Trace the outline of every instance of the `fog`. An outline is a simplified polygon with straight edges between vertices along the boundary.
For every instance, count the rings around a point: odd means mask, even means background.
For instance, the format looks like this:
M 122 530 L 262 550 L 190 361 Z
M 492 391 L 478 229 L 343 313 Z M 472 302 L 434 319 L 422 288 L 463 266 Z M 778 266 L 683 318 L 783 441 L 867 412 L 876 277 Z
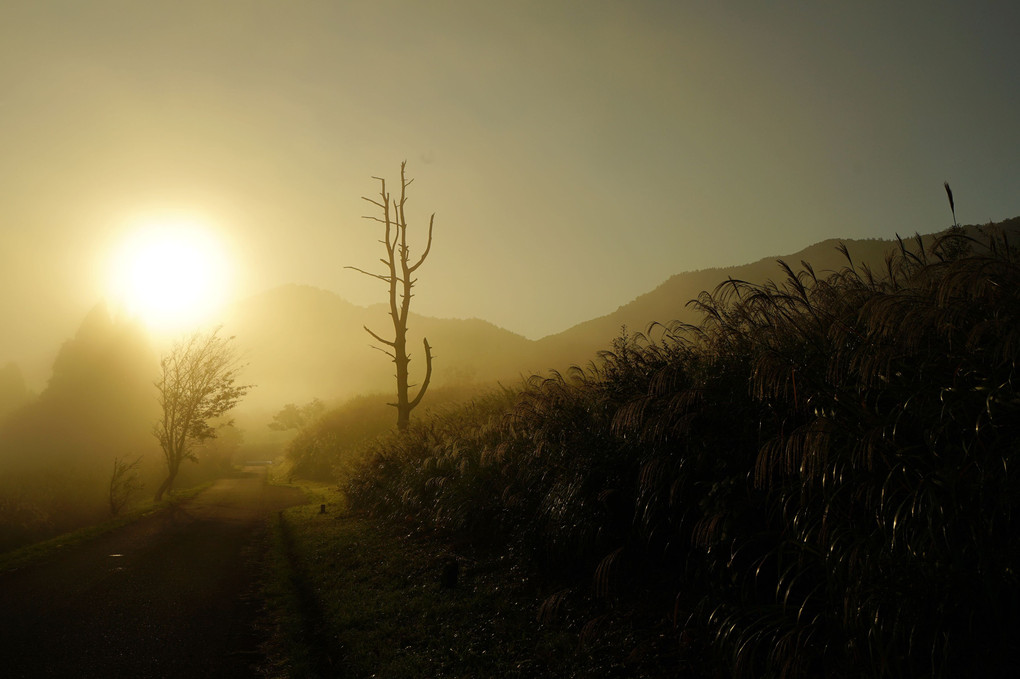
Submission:
M 407 209 L 415 220 L 437 213 L 437 241 L 431 265 L 422 271 L 418 312 L 435 317 L 481 318 L 534 340 L 611 311 L 680 271 L 735 264 L 799 249 L 827 237 L 888 237 L 945 223 L 941 182 L 949 179 L 957 189 L 961 223 L 1014 217 L 1019 133 L 1015 124 L 1018 9 L 998 3 L 941 4 L 926 8 L 688 3 L 412 3 L 70 2 L 7 3 L 0 13 L 0 81 L 5 83 L 0 131 L 0 314 L 12 321 L 0 337 L 0 361 L 16 360 L 35 389 L 45 381 L 56 347 L 104 292 L 107 261 L 139 215 L 168 210 L 201 215 L 215 227 L 235 265 L 235 300 L 288 283 L 310 284 L 365 307 L 379 301 L 377 287 L 342 266 L 375 261 L 375 236 L 362 218 L 375 176 L 392 175 L 405 157 L 417 184 Z
M 237 425 L 199 448 L 202 464 L 185 466 L 186 483 L 207 478 L 233 460 L 277 455 L 290 435 L 267 426 L 286 404 L 328 403 L 392 390 L 392 367 L 361 328 L 388 330 L 385 285 L 344 267 L 372 267 L 380 255 L 371 197 L 405 158 L 413 181 L 407 206 L 412 252 L 421 253 L 424 226 L 435 213 L 435 245 L 419 275 L 410 321 L 410 347 L 427 337 L 435 348 L 435 388 L 512 383 L 523 375 L 589 361 L 624 321 L 642 331 L 652 312 L 619 317 L 616 312 L 681 272 L 748 263 L 833 238 L 884 238 L 949 227 L 942 182 L 952 180 L 961 224 L 1015 217 L 1019 158 L 1017 10 L 986 2 L 911 9 L 679 3 L 246 3 L 9 2 L 0 13 L 0 304 L 0 548 L 107 516 L 110 476 L 116 461 L 141 459 L 136 504 L 151 494 L 164 464 L 151 428 L 159 413 L 153 384 L 170 343 L 200 328 L 235 336 L 250 391 L 233 415 Z M 210 249 L 161 261 L 124 247 L 139 233 L 158 224 L 175 234 L 198 223 Z M 680 314 L 687 299 L 681 294 L 660 313 Z M 422 380 L 422 356 L 412 358 L 412 380 Z M 570 329 L 600 317 L 597 333 Z M 178 252 L 171 240 L 148 252 Z

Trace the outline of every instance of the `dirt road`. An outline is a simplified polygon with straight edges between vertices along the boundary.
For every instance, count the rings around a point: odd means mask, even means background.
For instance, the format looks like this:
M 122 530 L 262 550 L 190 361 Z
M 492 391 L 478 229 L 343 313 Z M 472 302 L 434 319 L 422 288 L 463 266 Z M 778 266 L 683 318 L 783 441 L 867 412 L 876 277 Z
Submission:
M 255 575 L 250 557 L 259 544 L 256 537 L 269 514 L 304 500 L 299 490 L 265 485 L 263 470 L 249 467 L 234 478 L 222 479 L 187 503 L 169 509 L 19 571 L 0 576 L 0 676 L 11 679 L 18 677 L 131 677 L 254 677 L 260 638 L 252 626 L 260 604 L 252 595 Z

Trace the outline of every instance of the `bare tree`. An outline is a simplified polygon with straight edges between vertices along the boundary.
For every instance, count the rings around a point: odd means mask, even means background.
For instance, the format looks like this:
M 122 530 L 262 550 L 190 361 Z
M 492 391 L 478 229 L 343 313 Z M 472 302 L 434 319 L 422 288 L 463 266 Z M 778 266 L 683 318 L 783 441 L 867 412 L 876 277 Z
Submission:
M 233 337 L 221 338 L 215 330 L 207 334 L 197 333 L 175 344 L 161 360 L 161 377 L 156 383 L 162 416 L 154 428 L 154 434 L 159 441 L 164 454 L 168 475 L 156 492 L 156 502 L 171 489 L 182 462 L 187 459 L 198 462 L 191 445 L 216 437 L 216 428 L 211 422 L 231 410 L 247 392 L 251 385 L 235 385 L 240 367 L 236 351 L 230 344 Z
M 388 270 L 382 274 L 370 272 L 351 266 L 345 267 L 383 281 L 388 284 L 390 315 L 394 330 L 393 340 L 385 339 L 368 328 L 364 328 L 374 339 L 389 348 L 375 347 L 392 358 L 396 366 L 397 401 L 389 404 L 397 409 L 397 428 L 402 431 L 408 427 L 410 413 L 421 401 L 428 387 L 432 371 L 432 353 L 427 338 L 423 340 L 426 364 L 424 379 L 416 395 L 412 399 L 409 394 L 409 357 L 406 347 L 407 321 L 413 287 L 417 281 L 414 275 L 429 254 L 432 242 L 434 213 L 430 216 L 426 246 L 420 257 L 412 264 L 407 237 L 407 223 L 405 217 L 405 204 L 407 200 L 407 189 L 414 180 L 405 178 L 406 160 L 401 165 L 400 173 L 401 185 L 399 199 L 392 199 L 386 188 L 386 179 L 375 177 L 381 184 L 379 200 L 363 197 L 382 211 L 382 217 L 368 216 L 364 217 L 385 225 L 384 238 L 380 240 L 386 251 L 386 257 L 379 259 Z

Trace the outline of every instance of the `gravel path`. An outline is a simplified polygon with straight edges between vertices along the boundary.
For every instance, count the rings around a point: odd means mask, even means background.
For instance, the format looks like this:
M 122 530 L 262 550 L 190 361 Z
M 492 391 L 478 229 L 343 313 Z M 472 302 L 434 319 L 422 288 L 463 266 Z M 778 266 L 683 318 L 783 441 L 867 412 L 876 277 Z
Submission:
M 130 678 L 208 677 L 225 678 L 258 676 L 254 668 L 261 660 L 258 647 L 260 638 L 252 626 L 260 605 L 253 595 L 255 575 L 251 556 L 260 543 L 255 539 L 269 514 L 304 500 L 299 490 L 266 485 L 263 470 L 250 467 L 236 477 L 222 479 L 189 502 L 171 508 L 21 570 L 0 576 L 0 676 L 7 678 L 79 677 Z

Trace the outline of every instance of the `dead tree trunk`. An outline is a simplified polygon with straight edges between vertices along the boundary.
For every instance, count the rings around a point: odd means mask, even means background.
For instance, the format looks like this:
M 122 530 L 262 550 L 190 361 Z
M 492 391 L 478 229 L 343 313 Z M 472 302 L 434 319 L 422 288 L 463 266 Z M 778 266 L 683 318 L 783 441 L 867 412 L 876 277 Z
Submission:
M 384 238 L 380 240 L 386 251 L 386 257 L 379 259 L 388 270 L 382 274 L 369 272 L 353 266 L 345 267 L 388 283 L 390 316 L 393 324 L 394 336 L 392 340 L 385 339 L 368 328 L 364 328 L 374 339 L 386 347 L 374 347 L 391 357 L 396 367 L 397 395 L 396 402 L 388 404 L 397 408 L 397 428 L 402 431 L 407 428 L 411 411 L 420 403 L 428 387 L 432 371 L 432 353 L 427 338 L 423 340 L 426 364 L 424 378 L 415 396 L 410 396 L 409 369 L 410 358 L 406 347 L 407 321 L 413 288 L 417 281 L 414 274 L 429 254 L 432 242 L 434 215 L 430 215 L 427 243 L 421 255 L 415 262 L 411 263 L 405 214 L 407 188 L 414 181 L 405 178 L 405 160 L 400 169 L 401 186 L 399 199 L 393 200 L 387 191 L 385 179 L 378 177 L 372 177 L 381 183 L 380 200 L 363 197 L 382 211 L 382 217 L 368 216 L 364 217 L 384 225 Z

